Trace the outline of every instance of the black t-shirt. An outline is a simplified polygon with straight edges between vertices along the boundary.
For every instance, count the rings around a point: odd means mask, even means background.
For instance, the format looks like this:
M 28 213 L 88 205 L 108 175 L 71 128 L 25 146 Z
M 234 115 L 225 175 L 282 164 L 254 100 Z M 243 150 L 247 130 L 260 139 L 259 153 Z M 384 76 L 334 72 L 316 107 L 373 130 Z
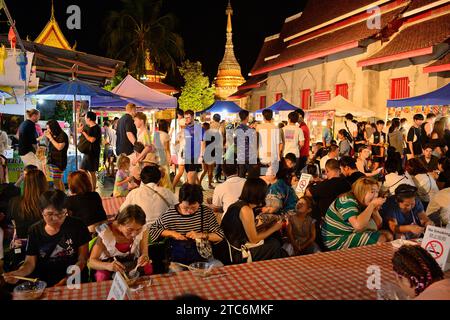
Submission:
M 97 158 L 100 156 L 101 144 L 101 140 L 102 136 L 100 127 L 97 124 L 92 127 L 88 127 L 87 131 L 88 136 L 96 138 L 96 139 L 92 144 L 91 149 L 89 155 L 90 155 L 95 158 Z
M 36 141 L 37 135 L 36 126 L 34 122 L 30 120 L 26 120 L 20 124 L 19 129 L 19 156 L 23 156 L 30 152 L 36 152 L 32 145 L 37 145 L 37 139 Z
M 60 170 L 64 171 L 66 169 L 67 163 L 67 151 L 69 146 L 69 142 L 68 137 L 66 133 L 62 131 L 58 136 L 53 138 L 59 143 L 64 143 L 65 145 L 63 149 L 59 150 L 53 146 L 53 145 L 50 141 L 49 144 L 49 150 L 48 163 L 57 166 Z
M 317 204 L 319 213 L 320 213 L 320 218 L 324 217 L 329 207 L 338 196 L 351 190 L 351 186 L 346 179 L 341 177 L 337 177 L 326 180 L 310 188 L 310 191 L 316 204 Z M 318 216 L 314 218 L 319 218 Z
M 407 141 L 409 142 L 413 142 L 413 151 L 415 156 L 417 155 L 421 155 L 422 153 L 422 132 L 421 128 L 417 128 L 413 126 L 409 129 L 407 137 Z M 408 153 L 411 154 L 410 150 L 409 149 L 409 143 L 408 145 Z
M 106 213 L 103 207 L 102 202 L 100 195 L 96 192 L 90 192 L 80 195 L 76 195 L 68 197 L 66 204 L 67 209 L 71 212 L 71 216 L 75 217 L 81 220 L 87 226 L 103 221 L 107 219 Z
M 91 238 L 87 227 L 78 219 L 70 217 L 66 217 L 58 234 L 51 236 L 45 231 L 45 222 L 41 221 L 35 224 L 30 228 L 26 255 L 37 257 L 37 262 L 34 274 L 41 279 L 47 282 L 47 286 L 53 286 L 67 276 L 67 268 L 72 265 L 76 264 L 78 260 L 78 249 L 89 242 Z
M 116 152 L 118 156 L 122 153 L 126 153 L 124 154 L 129 155 L 133 152 L 133 144 L 129 141 L 127 136 L 127 132 L 130 132 L 137 136 L 137 130 L 132 117 L 128 114 L 126 114 L 119 119 L 116 132 L 117 136 L 116 147 Z
M 351 185 L 359 179 L 359 178 L 364 177 L 365 177 L 365 174 L 359 171 L 355 171 L 355 172 L 350 175 L 351 176 L 346 177 L 346 179 L 350 184 Z

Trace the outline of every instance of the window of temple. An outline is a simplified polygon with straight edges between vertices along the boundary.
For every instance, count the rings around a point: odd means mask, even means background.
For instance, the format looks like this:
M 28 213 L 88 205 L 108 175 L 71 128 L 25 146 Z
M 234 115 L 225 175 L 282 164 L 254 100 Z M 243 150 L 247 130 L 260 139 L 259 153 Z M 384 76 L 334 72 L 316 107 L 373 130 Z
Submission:
M 399 99 L 406 98 L 410 97 L 409 78 L 407 77 L 401 77 L 403 78 L 399 78 L 391 79 L 390 98 L 391 99 Z
M 337 84 L 335 88 L 335 96 L 341 95 L 343 97 L 347 99 L 348 99 L 348 84 L 346 83 L 342 84 Z
M 306 110 L 310 108 L 311 106 L 311 90 L 309 89 L 303 89 L 305 90 L 301 90 L 301 108 Z
M 260 109 L 262 109 L 266 107 L 266 96 L 260 96 Z
M 282 93 L 276 93 L 275 98 L 275 102 L 276 102 L 282 99 L 283 95 Z

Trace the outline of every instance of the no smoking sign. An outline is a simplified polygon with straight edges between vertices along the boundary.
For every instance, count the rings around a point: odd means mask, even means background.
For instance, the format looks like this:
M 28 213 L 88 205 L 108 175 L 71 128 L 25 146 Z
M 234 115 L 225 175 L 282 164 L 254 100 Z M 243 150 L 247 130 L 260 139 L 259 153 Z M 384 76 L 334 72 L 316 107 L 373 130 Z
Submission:
M 432 258 L 438 259 L 442 256 L 443 252 L 444 252 L 442 243 L 441 243 L 438 241 L 434 240 L 429 242 L 425 245 L 425 249 L 434 257 Z

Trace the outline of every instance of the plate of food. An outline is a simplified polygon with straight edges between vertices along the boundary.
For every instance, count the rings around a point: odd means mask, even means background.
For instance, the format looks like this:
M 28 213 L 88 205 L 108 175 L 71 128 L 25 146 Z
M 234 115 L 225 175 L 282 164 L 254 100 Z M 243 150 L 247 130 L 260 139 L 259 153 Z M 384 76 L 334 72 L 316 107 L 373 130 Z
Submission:
M 14 300 L 34 300 L 39 299 L 42 295 L 47 285 L 47 283 L 43 281 L 39 280 L 35 282 L 28 281 L 20 284 L 15 287 L 13 291 L 13 296 Z

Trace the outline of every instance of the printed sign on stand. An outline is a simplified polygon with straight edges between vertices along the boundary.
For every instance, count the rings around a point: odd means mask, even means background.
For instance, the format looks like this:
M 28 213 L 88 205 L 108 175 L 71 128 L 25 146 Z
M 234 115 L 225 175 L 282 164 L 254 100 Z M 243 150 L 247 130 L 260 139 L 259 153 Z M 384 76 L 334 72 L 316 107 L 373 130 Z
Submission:
M 308 185 L 313 175 L 302 173 L 301 177 L 299 181 L 296 189 L 296 193 L 299 193 L 304 194 Z
M 116 272 L 114 278 L 111 288 L 109 292 L 107 300 L 125 300 L 125 296 L 126 297 L 130 300 L 131 300 L 130 290 L 128 285 L 124 278 L 123 277 L 119 272 Z
M 422 247 L 427 250 L 440 266 L 444 272 L 450 268 L 449 254 L 450 248 L 450 230 L 442 228 L 432 226 L 428 226 L 425 233 L 424 237 L 422 241 Z

